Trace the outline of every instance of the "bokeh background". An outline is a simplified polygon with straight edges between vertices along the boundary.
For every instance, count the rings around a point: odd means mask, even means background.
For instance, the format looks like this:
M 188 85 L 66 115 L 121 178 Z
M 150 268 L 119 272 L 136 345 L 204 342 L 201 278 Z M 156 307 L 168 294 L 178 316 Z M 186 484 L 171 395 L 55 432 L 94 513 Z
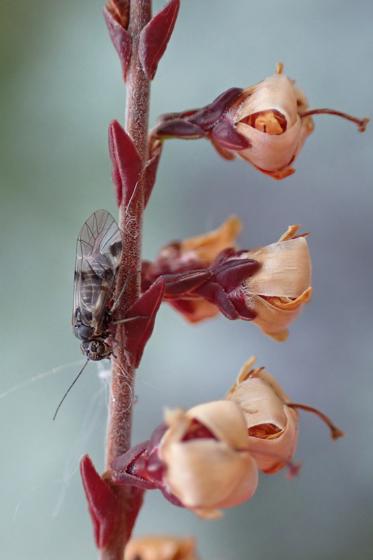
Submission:
M 222 522 L 203 522 L 165 502 L 159 492 L 148 493 L 135 533 L 164 532 L 197 536 L 202 559 L 350 560 L 373 557 L 373 470 L 372 425 L 373 421 L 372 262 L 372 127 L 362 136 L 347 121 L 321 116 L 298 161 L 296 174 L 280 184 L 257 172 L 241 161 L 230 163 L 220 160 L 207 142 L 170 142 L 165 149 L 154 194 L 146 214 L 144 255 L 150 259 L 166 241 L 201 233 L 221 223 L 229 214 L 237 213 L 246 225 L 240 241 L 244 247 L 271 243 L 289 224 L 298 223 L 312 233 L 310 244 L 314 267 L 314 298 L 282 345 L 264 337 L 254 325 L 220 319 L 191 328 L 167 306 L 162 309 L 138 374 L 134 442 L 142 441 L 161 420 L 163 406 L 187 406 L 222 397 L 244 360 L 255 353 L 259 365 L 266 365 L 296 401 L 310 403 L 328 412 L 348 435 L 334 444 L 323 425 L 313 416 L 303 416 L 297 458 L 304 463 L 299 478 L 289 481 L 282 474 L 263 478 L 253 501 L 226 513 Z M 91 364 L 65 403 L 55 424 L 51 420 L 55 407 L 82 362 L 78 343 L 70 329 L 75 238 L 84 220 L 94 210 L 102 207 L 116 213 L 107 152 L 107 125 L 112 118 L 123 120 L 125 97 L 118 60 L 112 48 L 101 15 L 102 1 L 0 0 L 0 183 L 1 321 L 0 325 L 1 557 L 10 560 L 94 559 L 91 527 L 77 469 L 79 458 L 87 451 L 102 468 L 107 396 L 105 372 Z M 371 1 L 275 0 L 262 1 L 184 0 L 173 37 L 152 88 L 152 123 L 159 113 L 202 105 L 230 86 L 248 86 L 271 74 L 280 59 L 308 96 L 312 107 L 330 106 L 362 116 L 372 114 L 373 5 Z M 15 387 L 46 371 L 39 379 L 20 389 Z

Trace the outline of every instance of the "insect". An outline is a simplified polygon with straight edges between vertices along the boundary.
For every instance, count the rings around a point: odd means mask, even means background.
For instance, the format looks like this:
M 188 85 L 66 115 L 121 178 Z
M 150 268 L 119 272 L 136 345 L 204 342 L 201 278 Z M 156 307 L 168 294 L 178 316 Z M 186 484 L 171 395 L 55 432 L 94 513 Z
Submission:
M 117 224 L 111 214 L 104 210 L 98 210 L 91 215 L 83 225 L 77 239 L 76 262 L 74 276 L 74 298 L 72 323 L 75 336 L 82 340 L 81 349 L 88 359 L 94 361 L 101 360 L 110 356 L 112 352 L 110 325 L 110 317 L 115 305 L 114 298 L 115 279 L 122 253 L 121 233 Z
M 115 302 L 114 293 L 116 275 L 120 261 L 122 252 L 121 232 L 116 222 L 109 212 L 102 210 L 97 210 L 86 220 L 81 229 L 77 240 L 76 257 L 74 276 L 74 291 L 72 325 L 75 336 L 81 340 L 81 349 L 87 360 L 65 393 L 56 410 L 53 419 L 55 419 L 62 404 L 67 395 L 82 373 L 89 361 L 98 361 L 111 356 L 112 350 L 111 316 L 122 294 L 121 293 Z

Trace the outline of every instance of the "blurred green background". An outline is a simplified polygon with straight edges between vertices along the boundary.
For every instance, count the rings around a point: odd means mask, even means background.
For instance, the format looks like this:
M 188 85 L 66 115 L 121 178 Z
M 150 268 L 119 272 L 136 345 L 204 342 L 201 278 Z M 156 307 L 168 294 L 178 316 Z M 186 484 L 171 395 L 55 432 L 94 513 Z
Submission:
M 345 439 L 332 443 L 325 428 L 314 417 L 303 416 L 297 459 L 304 462 L 300 477 L 289 482 L 282 474 L 263 478 L 253 501 L 226 513 L 222 522 L 203 522 L 165 502 L 158 492 L 148 493 L 135 533 L 162 532 L 197 536 L 202 559 L 350 560 L 373 557 L 373 454 L 371 436 L 373 418 L 372 267 L 372 127 L 362 136 L 349 123 L 330 117 L 318 117 L 316 128 L 296 163 L 297 173 L 283 182 L 275 182 L 241 161 L 229 163 L 221 161 L 207 142 L 170 142 L 164 151 L 155 192 L 146 214 L 144 255 L 150 259 L 166 241 L 201 233 L 219 224 L 228 214 L 237 213 L 246 224 L 240 241 L 243 247 L 267 244 L 276 239 L 290 223 L 299 223 L 312 234 L 310 241 L 314 267 L 314 298 L 282 345 L 264 337 L 254 325 L 220 319 L 191 328 L 167 306 L 162 309 L 138 374 L 134 442 L 142 441 L 161 420 L 163 406 L 188 406 L 223 396 L 244 360 L 252 354 L 277 377 L 295 401 L 310 403 L 326 411 L 348 433 Z M 94 209 L 105 208 L 116 214 L 107 151 L 107 125 L 112 118 L 123 120 L 125 97 L 118 60 L 112 48 L 101 15 L 102 1 L 0 0 L 0 114 L 1 347 L 0 410 L 1 456 L 1 557 L 10 560 L 91 559 L 96 555 L 77 468 L 80 456 L 88 451 L 102 468 L 107 388 L 97 365 L 91 364 L 63 407 L 55 424 L 51 420 L 55 407 L 79 367 L 80 349 L 70 327 L 75 240 L 83 221 Z M 272 73 L 279 59 L 308 96 L 311 106 L 332 107 L 362 116 L 372 114 L 373 5 L 371 1 L 272 0 L 262 1 L 184 0 L 173 36 L 152 88 L 152 124 L 159 113 L 203 105 L 227 87 L 252 85 Z M 53 374 L 4 396 L 15 385 L 60 366 Z

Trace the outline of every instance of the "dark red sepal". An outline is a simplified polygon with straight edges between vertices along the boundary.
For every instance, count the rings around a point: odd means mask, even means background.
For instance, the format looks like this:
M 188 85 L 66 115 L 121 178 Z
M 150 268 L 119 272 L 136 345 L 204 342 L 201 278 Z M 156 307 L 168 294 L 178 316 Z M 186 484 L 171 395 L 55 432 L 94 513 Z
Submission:
M 199 287 L 207 282 L 211 278 L 212 274 L 210 270 L 206 269 L 201 269 L 188 272 L 183 272 L 172 274 L 168 274 L 162 275 L 165 285 L 165 297 L 170 297 L 181 296 L 194 291 Z
M 142 462 L 150 440 L 148 440 L 133 447 L 125 453 L 114 460 L 111 466 L 111 477 L 115 484 L 122 485 L 129 485 L 144 489 L 153 489 L 157 487 L 153 482 L 142 477 L 136 472 L 136 462 Z
M 254 319 L 257 315 L 254 308 L 250 307 L 245 299 L 243 294 L 242 289 L 237 289 L 229 292 L 229 299 L 232 304 L 235 308 L 238 314 L 240 319 L 250 321 Z
M 249 148 L 251 145 L 248 139 L 236 131 L 233 122 L 226 116 L 222 117 L 213 128 L 211 132 L 211 137 L 216 148 L 216 143 L 223 148 L 230 150 L 235 150 L 240 151 Z
M 213 102 L 196 112 L 190 119 L 195 124 L 206 130 L 211 129 L 229 108 L 232 103 L 242 94 L 242 88 L 230 88 L 218 96 Z
M 216 268 L 218 264 L 223 263 L 229 259 L 230 258 L 238 257 L 243 251 L 238 251 L 233 247 L 227 247 L 220 252 L 215 259 L 213 265 Z
M 143 29 L 140 35 L 139 44 L 139 58 L 145 74 L 148 79 L 153 79 L 155 75 L 159 62 L 165 51 L 175 25 L 178 12 L 180 5 L 180 0 L 171 0 L 159 13 L 155 15 Z
M 114 183 L 116 187 L 117 201 L 119 206 L 124 196 L 127 203 L 131 198 L 139 181 L 142 167 L 141 159 L 131 138 L 117 121 L 113 120 L 109 127 L 109 151 L 112 163 L 112 175 Z
M 85 455 L 81 460 L 80 465 L 81 476 L 90 514 L 94 529 L 94 533 L 96 545 L 99 549 L 106 547 L 116 529 L 121 510 L 119 502 L 115 494 L 108 483 L 98 474 L 89 456 Z
M 111 475 L 116 485 L 131 485 L 141 489 L 152 490 L 158 489 L 162 492 L 165 498 L 173 504 L 179 507 L 184 507 L 182 503 L 173 495 L 168 491 L 164 481 L 165 467 L 158 454 L 159 446 L 161 440 L 167 428 L 167 424 L 161 423 L 153 432 L 149 440 L 137 445 L 121 456 L 114 461 L 111 467 Z
M 211 303 L 217 306 L 224 316 L 231 320 L 239 319 L 239 315 L 236 309 L 229 299 L 228 295 L 220 285 L 216 282 L 210 282 L 197 289 L 196 293 Z
M 252 310 L 247 308 L 241 292 L 239 288 L 243 281 L 255 273 L 260 267 L 260 263 L 252 259 L 241 259 L 227 258 L 231 253 L 231 248 L 220 254 L 211 268 L 213 278 L 196 289 L 195 293 L 204 298 L 211 303 L 215 304 L 219 309 L 228 319 L 233 320 L 239 319 L 250 320 L 254 319 L 256 315 Z
M 163 485 L 163 481 L 164 466 L 158 456 L 159 445 L 164 434 L 167 429 L 167 425 L 163 422 L 152 433 L 150 439 L 135 446 L 119 457 L 114 460 L 111 466 L 111 475 L 116 484 L 130 484 L 140 488 L 149 489 L 162 489 Z
M 245 280 L 257 272 L 261 266 L 260 263 L 252 259 L 231 259 L 219 264 L 215 269 L 213 267 L 215 279 L 226 291 L 230 291 L 240 285 Z
M 180 118 L 175 118 L 175 119 L 163 122 L 156 126 L 155 132 L 158 138 L 163 138 L 195 139 L 206 137 L 206 133 L 201 127 L 187 120 Z
M 130 35 L 123 24 L 124 24 L 123 18 L 118 18 L 119 10 L 117 15 L 114 10 L 110 8 L 110 3 L 104 8 L 104 17 L 112 43 L 117 52 L 121 63 L 124 81 L 126 78 L 131 59 L 132 43 Z
M 235 153 L 224 148 L 211 136 L 210 139 L 212 145 L 218 154 L 224 159 L 228 161 L 231 161 L 235 159 Z
M 131 306 L 126 314 L 126 321 L 124 324 L 126 340 L 126 348 L 131 358 L 134 367 L 138 367 L 146 344 L 152 333 L 154 326 L 156 315 L 161 304 L 164 292 L 164 280 L 160 277 L 153 283 L 147 291 L 143 293 L 137 301 Z

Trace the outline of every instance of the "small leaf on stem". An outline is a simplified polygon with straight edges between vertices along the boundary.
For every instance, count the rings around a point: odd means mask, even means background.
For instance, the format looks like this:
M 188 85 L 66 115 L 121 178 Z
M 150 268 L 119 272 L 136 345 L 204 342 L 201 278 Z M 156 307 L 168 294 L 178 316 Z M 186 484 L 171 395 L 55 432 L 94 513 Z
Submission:
M 127 31 L 129 10 L 129 1 L 109 0 L 104 10 L 104 17 L 112 43 L 118 54 L 122 67 L 124 80 L 126 80 L 127 73 L 130 63 L 132 46 L 131 43 L 131 37 Z
M 180 0 L 171 0 L 160 12 L 153 17 L 149 23 L 145 26 L 140 35 L 139 46 L 139 58 L 145 74 L 147 78 L 151 80 L 154 78 L 159 62 L 165 51 L 175 25 L 178 12 L 180 5 Z
M 115 530 L 117 525 L 118 517 L 120 514 L 120 505 L 118 500 L 110 486 L 97 472 L 89 456 L 85 455 L 82 459 L 80 465 L 80 470 L 84 489 L 88 504 L 89 511 L 93 525 L 96 545 L 100 549 L 106 546 Z
M 112 176 L 116 189 L 118 206 L 120 206 L 123 196 L 124 196 L 127 203 L 130 200 L 140 177 L 142 166 L 141 159 L 131 138 L 117 121 L 113 120 L 109 127 L 109 150 L 112 163 Z
M 129 310 L 126 315 L 126 319 L 131 319 L 124 323 L 126 339 L 126 349 L 131 357 L 134 367 L 138 367 L 146 344 L 150 337 L 154 328 L 155 318 L 163 298 L 164 288 L 164 282 L 162 278 L 158 278 L 156 282 L 144 293 L 140 297 Z

